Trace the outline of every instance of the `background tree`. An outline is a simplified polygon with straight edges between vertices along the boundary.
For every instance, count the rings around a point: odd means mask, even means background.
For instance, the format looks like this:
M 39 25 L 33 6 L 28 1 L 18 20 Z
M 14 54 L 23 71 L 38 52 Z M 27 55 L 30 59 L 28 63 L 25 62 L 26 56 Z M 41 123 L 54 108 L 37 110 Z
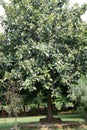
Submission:
M 6 42 L 4 50 L 3 48 L 4 57 L 4 61 L 3 61 L 7 68 L 4 74 L 9 73 L 13 76 L 12 79 L 16 81 L 16 82 L 20 84 L 21 88 L 29 89 L 29 91 L 34 91 L 38 89 L 39 88 L 42 92 L 45 91 L 47 96 L 47 115 L 46 122 L 52 122 L 54 120 L 52 110 L 52 96 L 54 96 L 56 91 L 62 90 L 62 86 L 63 87 L 67 85 L 67 89 L 64 90 L 67 91 L 70 84 L 76 82 L 80 74 L 80 69 L 82 67 L 82 63 L 80 68 L 79 68 L 80 59 L 79 61 L 80 56 L 80 52 L 82 49 L 81 47 L 83 43 L 82 39 L 78 40 L 81 35 L 81 27 L 83 23 L 80 16 L 86 11 L 85 6 L 82 6 L 81 8 L 77 5 L 71 8 L 68 5 L 68 0 L 36 0 L 30 1 L 32 0 L 26 0 L 16 1 L 11 0 L 11 2 L 9 5 L 3 4 L 6 14 L 6 19 L 4 20 L 5 26 L 5 30 Z
M 72 101 L 74 101 L 74 103 L 77 107 L 78 112 L 80 112 L 81 113 L 83 118 L 87 121 L 87 109 L 86 111 L 87 105 L 87 77 L 85 75 L 81 75 L 81 78 L 79 79 L 77 84 L 73 84 L 71 87 L 71 95 L 70 96 Z
M 43 105 L 45 101 L 45 97 L 42 92 L 38 91 L 34 90 L 36 91 L 29 92 L 29 89 L 23 89 L 20 91 L 20 95 L 23 97 L 23 101 L 24 111 L 25 113 L 26 107 L 27 105 L 27 109 L 29 105 L 29 109 L 32 109 L 33 107 L 38 108 L 38 110 L 43 106 Z M 38 111 L 38 115 L 40 112 Z M 32 113 L 31 112 L 31 114 L 32 114 Z

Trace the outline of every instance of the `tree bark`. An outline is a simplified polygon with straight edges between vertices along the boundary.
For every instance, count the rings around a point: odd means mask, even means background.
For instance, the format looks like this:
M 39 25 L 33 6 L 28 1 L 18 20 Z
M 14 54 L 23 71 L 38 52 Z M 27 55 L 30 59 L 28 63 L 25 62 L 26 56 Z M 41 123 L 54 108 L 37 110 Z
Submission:
M 50 120 L 53 118 L 52 105 L 51 90 L 48 90 L 47 93 L 47 119 Z
M 60 123 L 62 121 L 60 120 L 62 119 L 53 117 L 52 103 L 51 90 L 47 90 L 47 117 L 45 118 L 40 119 L 40 123 L 43 123 L 41 124 L 46 123 Z

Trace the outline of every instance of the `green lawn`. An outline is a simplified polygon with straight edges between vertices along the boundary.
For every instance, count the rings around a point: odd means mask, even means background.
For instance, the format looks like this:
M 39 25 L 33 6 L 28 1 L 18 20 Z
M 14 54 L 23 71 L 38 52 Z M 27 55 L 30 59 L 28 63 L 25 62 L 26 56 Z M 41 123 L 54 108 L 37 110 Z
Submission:
M 17 120 L 18 124 L 23 124 L 21 125 L 25 124 L 29 124 L 35 122 L 33 123 L 38 123 L 40 118 L 43 118 L 45 116 L 36 116 L 32 117 L 19 117 Z M 6 118 L 6 123 L 5 120 L 2 118 L 0 118 L 0 130 L 11 130 L 9 129 L 15 125 L 14 122 L 15 119 L 13 118 Z M 65 114 L 61 115 L 55 117 L 59 117 L 64 121 L 79 121 L 81 124 L 83 121 L 83 120 L 79 114 Z M 49 130 L 62 130 L 60 129 L 59 129 L 55 127 L 56 128 L 52 128 Z M 39 129 L 32 129 L 30 128 L 30 130 L 37 130 Z M 87 129 L 81 129 L 83 130 L 87 130 Z M 24 130 L 29 130 L 29 128 L 27 129 Z M 65 129 L 68 130 L 70 129 Z M 80 129 L 75 129 L 78 130 Z M 45 130 L 44 128 L 43 130 Z M 74 130 L 73 128 L 72 130 Z
M 5 118 L 0 118 L 0 130 L 7 130 L 15 125 L 14 120 L 15 122 L 15 118 L 9 118 L 3 119 Z M 37 116 L 33 117 L 18 117 L 17 120 L 18 124 L 23 124 L 34 123 L 32 122 L 36 123 L 40 120 L 38 119 L 45 117 L 43 116 Z

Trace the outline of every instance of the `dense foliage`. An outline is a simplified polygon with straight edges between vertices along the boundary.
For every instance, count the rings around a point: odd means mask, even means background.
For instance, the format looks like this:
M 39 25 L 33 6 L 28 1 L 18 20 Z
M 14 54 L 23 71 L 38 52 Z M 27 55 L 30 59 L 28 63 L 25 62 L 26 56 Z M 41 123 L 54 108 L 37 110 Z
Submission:
M 61 93 L 67 91 L 70 84 L 77 82 L 81 72 L 82 73 L 86 73 L 86 67 L 87 49 L 86 30 L 87 26 L 82 21 L 80 16 L 84 13 L 86 9 L 85 5 L 81 7 L 81 8 L 77 5 L 71 8 L 68 5 L 68 0 L 32 0 L 19 0 L 21 1 L 15 0 L 11 0 L 11 3 L 8 5 L 4 3 L 3 5 L 6 13 L 6 17 L 3 22 L 4 22 L 5 31 L 4 36 L 5 36 L 5 40 L 1 47 L 2 48 L 2 52 L 1 65 L 2 69 L 0 71 L 2 71 L 1 82 L 3 81 L 3 84 L 10 85 L 12 81 L 16 81 L 17 87 L 18 85 L 21 91 L 22 88 L 27 89 L 30 91 L 34 91 L 36 90 L 44 92 L 48 95 L 48 107 L 49 111 L 48 115 L 52 116 L 51 109 L 51 95 L 54 96 L 56 91 Z

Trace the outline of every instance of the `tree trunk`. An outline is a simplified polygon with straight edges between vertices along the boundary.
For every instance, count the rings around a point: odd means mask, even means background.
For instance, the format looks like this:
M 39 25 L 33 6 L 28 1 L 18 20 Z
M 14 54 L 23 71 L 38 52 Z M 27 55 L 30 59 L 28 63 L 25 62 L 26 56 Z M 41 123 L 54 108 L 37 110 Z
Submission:
M 53 117 L 52 104 L 51 91 L 52 90 L 47 90 L 47 117 L 45 118 L 40 119 L 40 123 L 43 123 L 41 124 L 46 123 L 60 123 L 61 121 L 61 119 L 59 118 L 55 118 Z
M 40 108 L 40 104 L 38 102 L 37 106 L 38 104 L 38 111 Z
M 47 119 L 49 120 L 53 119 L 52 104 L 51 91 L 52 90 L 48 90 L 47 95 Z

